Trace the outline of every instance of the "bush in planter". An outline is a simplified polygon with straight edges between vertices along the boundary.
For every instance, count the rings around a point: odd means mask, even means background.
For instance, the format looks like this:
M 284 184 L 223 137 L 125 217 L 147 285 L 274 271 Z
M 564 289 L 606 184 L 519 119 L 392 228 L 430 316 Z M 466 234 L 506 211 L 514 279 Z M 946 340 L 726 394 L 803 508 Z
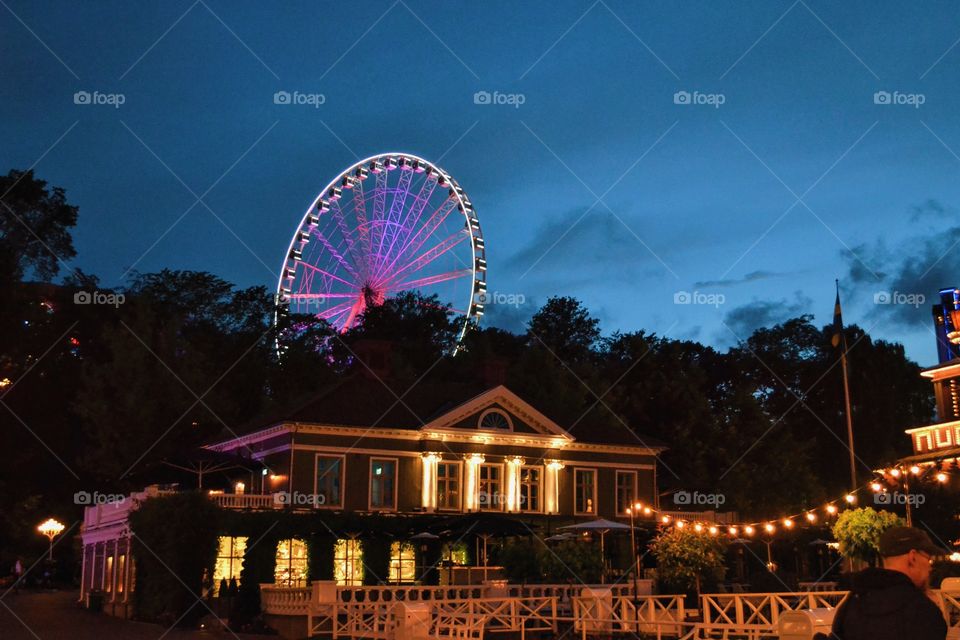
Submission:
M 136 615 L 143 619 L 169 624 L 191 625 L 208 612 L 205 607 L 196 603 L 202 592 L 202 581 L 205 569 L 211 575 L 216 559 L 219 524 L 219 509 L 205 496 L 196 492 L 153 497 L 129 514 L 137 576 L 134 598 Z
M 841 513 L 831 531 L 839 544 L 839 551 L 844 557 L 868 563 L 872 566 L 876 566 L 879 556 L 879 540 L 882 533 L 888 528 L 896 526 L 901 526 L 905 523 L 897 514 L 883 510 L 877 511 L 869 507 L 845 510 Z
M 650 543 L 650 548 L 657 561 L 657 574 L 662 592 L 685 593 L 700 593 L 702 589 L 712 587 L 723 578 L 725 570 L 723 545 L 718 538 L 702 532 L 698 532 L 689 527 L 683 528 L 674 527 L 663 531 Z

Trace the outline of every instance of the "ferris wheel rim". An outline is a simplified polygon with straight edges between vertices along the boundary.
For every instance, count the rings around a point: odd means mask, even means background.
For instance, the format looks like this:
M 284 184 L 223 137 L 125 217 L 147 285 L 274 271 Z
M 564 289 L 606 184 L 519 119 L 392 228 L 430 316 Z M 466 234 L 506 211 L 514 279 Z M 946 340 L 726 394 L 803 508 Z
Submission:
M 458 212 L 465 222 L 465 229 L 469 236 L 470 254 L 469 274 L 465 273 L 461 277 L 468 276 L 471 284 L 465 312 L 461 314 L 464 318 L 456 337 L 453 352 L 457 351 L 468 329 L 478 323 L 483 314 L 482 296 L 485 291 L 486 275 L 485 244 L 477 213 L 465 191 L 450 173 L 435 163 L 416 154 L 398 151 L 379 153 L 358 160 L 336 175 L 316 196 L 300 218 L 283 258 L 276 288 L 277 310 L 274 314 L 274 324 L 278 323 L 285 296 L 292 294 L 284 287 L 291 261 L 291 256 L 305 227 L 309 225 L 311 216 L 329 193 L 360 168 L 390 159 L 397 161 L 404 159 L 421 165 L 446 180 L 450 195 L 455 196 Z M 440 301 L 452 304 L 454 301 Z M 452 307 L 451 312 L 458 311 Z

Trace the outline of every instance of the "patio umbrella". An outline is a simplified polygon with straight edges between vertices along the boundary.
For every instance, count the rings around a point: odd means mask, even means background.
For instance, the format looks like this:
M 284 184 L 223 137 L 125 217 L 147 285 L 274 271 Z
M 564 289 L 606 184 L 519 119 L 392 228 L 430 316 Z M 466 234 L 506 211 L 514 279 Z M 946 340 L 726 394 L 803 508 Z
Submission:
M 589 532 L 599 532 L 601 543 L 601 557 L 603 560 L 604 570 L 602 576 L 605 579 L 605 534 L 611 531 L 629 531 L 631 527 L 625 524 L 600 518 L 592 521 L 559 527 L 557 529 L 566 529 L 574 531 Z
M 543 540 L 550 542 L 564 541 L 576 538 L 575 534 L 568 532 L 564 532 L 566 533 L 556 534 L 548 537 Z

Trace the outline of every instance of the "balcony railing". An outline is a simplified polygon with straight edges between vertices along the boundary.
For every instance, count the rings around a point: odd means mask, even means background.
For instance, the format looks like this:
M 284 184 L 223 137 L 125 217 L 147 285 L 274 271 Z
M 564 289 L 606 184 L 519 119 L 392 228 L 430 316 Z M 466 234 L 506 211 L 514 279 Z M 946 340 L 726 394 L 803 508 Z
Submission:
M 230 509 L 250 509 L 254 510 L 275 509 L 282 508 L 283 504 L 282 501 L 276 499 L 275 494 L 260 495 L 262 494 L 239 494 L 211 493 L 209 496 L 219 507 Z

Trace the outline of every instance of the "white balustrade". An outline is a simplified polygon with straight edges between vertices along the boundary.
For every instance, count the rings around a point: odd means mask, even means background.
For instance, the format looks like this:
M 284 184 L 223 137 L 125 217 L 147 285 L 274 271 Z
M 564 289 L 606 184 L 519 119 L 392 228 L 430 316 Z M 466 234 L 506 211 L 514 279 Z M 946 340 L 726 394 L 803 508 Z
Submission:
M 284 507 L 282 501 L 276 500 L 273 494 L 262 495 L 258 494 L 237 494 L 213 493 L 208 495 L 217 505 L 223 508 L 234 509 L 276 509 Z

